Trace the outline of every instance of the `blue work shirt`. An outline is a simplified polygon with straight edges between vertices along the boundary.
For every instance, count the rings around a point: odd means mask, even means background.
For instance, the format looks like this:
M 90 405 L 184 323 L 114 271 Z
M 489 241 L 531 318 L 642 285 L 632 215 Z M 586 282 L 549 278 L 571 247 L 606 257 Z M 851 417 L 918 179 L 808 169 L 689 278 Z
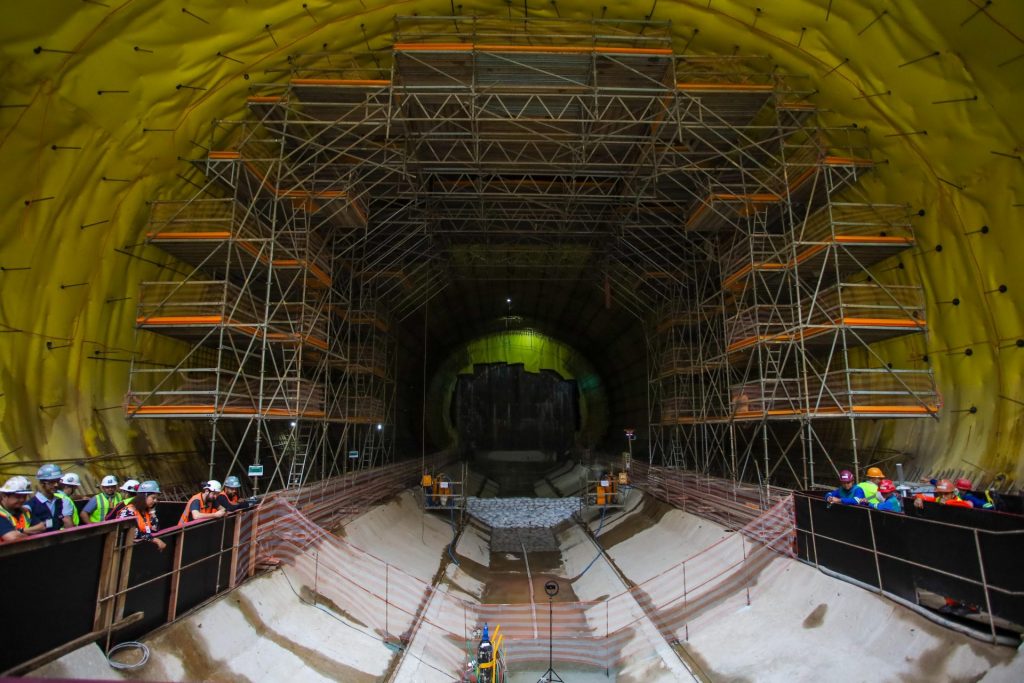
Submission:
M 976 508 L 992 509 L 994 506 L 987 501 L 976 496 L 969 492 L 960 492 L 958 497 L 965 501 L 971 502 L 975 509 Z
M 866 495 L 859 485 L 853 487 L 847 491 L 840 487 L 826 494 L 826 501 L 829 496 L 835 497 L 840 499 L 840 503 L 846 505 L 857 505 L 857 499 L 864 499 Z
M 877 510 L 898 513 L 903 513 L 903 507 L 899 495 L 893 495 L 879 503 L 868 503 L 872 508 Z

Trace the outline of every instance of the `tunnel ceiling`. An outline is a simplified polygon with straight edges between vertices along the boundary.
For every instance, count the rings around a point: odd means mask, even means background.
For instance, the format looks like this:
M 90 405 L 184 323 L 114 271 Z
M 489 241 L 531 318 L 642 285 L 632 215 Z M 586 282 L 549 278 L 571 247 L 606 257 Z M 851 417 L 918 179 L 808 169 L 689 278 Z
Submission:
M 4 342 L 0 366 L 0 450 L 10 463 L 67 455 L 147 452 L 191 448 L 192 431 L 179 425 L 127 423 L 120 413 L 133 339 L 134 299 L 140 281 L 173 278 L 173 262 L 143 243 L 148 200 L 194 194 L 197 170 L 190 162 L 210 147 L 211 120 L 241 120 L 247 98 L 262 87 L 286 81 L 298 56 L 326 52 L 368 55 L 390 49 L 398 15 L 443 16 L 453 12 L 449 2 L 252 2 L 236 7 L 222 3 L 56 2 L 44 4 L 13 0 L 3 6 L 1 149 L 5 163 L 0 170 L 8 202 L 0 230 L 0 320 Z M 937 4 L 803 0 L 784 4 L 714 0 L 596 5 L 565 0 L 541 3 L 461 3 L 462 15 L 548 18 L 668 21 L 671 46 L 677 54 L 763 56 L 836 126 L 855 124 L 866 131 L 878 169 L 860 185 L 873 201 L 907 203 L 926 212 L 915 224 L 920 246 L 902 260 L 901 272 L 926 286 L 930 333 L 926 349 L 896 344 L 888 351 L 896 361 L 927 362 L 934 369 L 945 404 L 940 421 L 891 429 L 888 445 L 932 452 L 935 466 L 957 466 L 962 457 L 989 469 L 1021 472 L 1024 336 L 1019 295 L 1024 283 L 1017 256 L 1024 176 L 1018 121 L 1024 72 L 1024 5 L 1006 0 L 946 0 Z M 579 348 L 635 402 L 643 393 L 639 331 L 627 300 L 607 296 L 593 268 L 538 242 L 542 257 L 526 252 L 519 240 L 503 260 L 507 273 L 478 278 L 479 254 L 463 248 L 463 272 L 427 306 L 428 346 L 439 352 L 494 328 L 506 297 L 513 299 L 512 314 Z M 567 277 L 540 282 L 525 274 L 540 264 Z M 415 350 L 419 311 L 408 314 L 406 348 Z

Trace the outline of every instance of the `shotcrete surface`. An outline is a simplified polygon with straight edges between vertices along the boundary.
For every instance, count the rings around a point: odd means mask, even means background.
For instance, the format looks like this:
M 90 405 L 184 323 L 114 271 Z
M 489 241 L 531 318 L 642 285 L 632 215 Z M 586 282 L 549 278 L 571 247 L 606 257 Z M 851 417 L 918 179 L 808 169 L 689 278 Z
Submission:
M 750 583 L 750 605 L 746 605 L 742 593 L 690 620 L 685 648 L 713 680 L 748 681 L 806 681 L 822 679 L 824 672 L 835 672 L 837 663 L 847 657 L 858 664 L 843 673 L 843 681 L 899 681 L 976 680 L 996 665 L 1006 668 L 1006 677 L 992 680 L 1024 680 L 1024 661 L 1010 648 L 992 646 L 933 624 L 919 615 L 882 597 L 828 576 L 794 559 L 776 557 Z M 743 564 L 739 548 L 730 555 L 715 555 L 719 567 L 700 567 L 699 553 L 733 533 L 712 522 L 648 499 L 616 519 L 599 536 L 616 566 L 631 581 L 639 584 L 681 561 L 690 560 L 697 570 L 690 577 L 705 576 L 733 564 Z M 620 542 L 604 543 L 615 535 L 616 527 L 630 527 L 630 535 Z

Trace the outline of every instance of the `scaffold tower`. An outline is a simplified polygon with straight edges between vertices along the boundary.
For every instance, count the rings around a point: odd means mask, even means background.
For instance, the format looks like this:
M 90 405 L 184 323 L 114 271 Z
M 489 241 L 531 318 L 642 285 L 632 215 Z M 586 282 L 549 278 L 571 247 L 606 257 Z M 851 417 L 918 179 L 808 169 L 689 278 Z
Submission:
M 927 333 L 919 287 L 879 274 L 876 264 L 915 244 L 909 209 L 857 200 L 857 180 L 873 166 L 863 130 L 823 126 L 798 76 L 780 74 L 766 57 L 679 55 L 665 23 L 526 19 L 517 23 L 474 17 L 397 17 L 393 45 L 359 54 L 317 53 L 291 55 L 288 72 L 252 86 L 245 119 L 215 122 L 209 152 L 194 162 L 205 181 L 193 198 L 153 203 L 147 239 L 189 267 L 174 281 L 142 283 L 137 320 L 140 348 L 154 332 L 182 342 L 175 364 L 133 364 L 125 411 L 132 418 L 203 419 L 212 423 L 211 464 L 226 451 L 230 463 L 271 462 L 271 486 L 292 486 L 348 468 L 377 466 L 394 458 L 397 328 L 455 278 L 487 280 L 499 264 L 504 279 L 582 281 L 634 315 L 646 332 L 650 457 L 666 464 L 744 479 L 814 485 L 816 469 L 860 465 L 857 425 L 864 420 L 935 416 L 940 406 L 930 371 L 891 367 L 873 346 L 897 335 Z

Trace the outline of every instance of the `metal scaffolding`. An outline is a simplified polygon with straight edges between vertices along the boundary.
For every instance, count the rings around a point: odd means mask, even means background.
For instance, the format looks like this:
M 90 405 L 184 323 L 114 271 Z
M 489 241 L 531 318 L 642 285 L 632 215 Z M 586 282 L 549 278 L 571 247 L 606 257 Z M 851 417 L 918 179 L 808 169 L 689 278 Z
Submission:
M 903 208 L 849 203 L 842 194 L 872 165 L 855 129 L 821 130 L 797 78 L 783 78 L 766 58 L 676 55 L 667 23 L 525 19 L 514 23 L 473 17 L 398 17 L 392 47 L 360 54 L 295 54 L 275 82 L 253 85 L 246 120 L 217 122 L 210 153 L 197 162 L 208 183 L 189 201 L 155 203 L 147 240 L 194 267 L 190 276 L 175 282 L 143 283 L 138 329 L 174 336 L 190 346 L 173 367 L 134 366 L 126 410 L 131 417 L 203 418 L 213 421 L 215 449 L 225 447 L 217 425 L 230 417 L 248 425 L 230 446 L 234 465 L 243 447 L 270 452 L 281 486 L 344 468 L 350 450 L 368 467 L 392 458 L 395 408 L 396 327 L 455 279 L 488 281 L 499 264 L 503 280 L 587 280 L 646 323 L 648 346 L 651 455 L 669 464 L 768 481 L 784 462 L 786 478 L 812 483 L 816 451 L 824 450 L 819 421 L 934 415 L 938 405 L 930 373 L 890 368 L 873 353 L 871 343 L 899 334 L 922 333 L 925 327 L 918 289 L 885 285 L 867 274 L 876 262 L 914 243 Z

